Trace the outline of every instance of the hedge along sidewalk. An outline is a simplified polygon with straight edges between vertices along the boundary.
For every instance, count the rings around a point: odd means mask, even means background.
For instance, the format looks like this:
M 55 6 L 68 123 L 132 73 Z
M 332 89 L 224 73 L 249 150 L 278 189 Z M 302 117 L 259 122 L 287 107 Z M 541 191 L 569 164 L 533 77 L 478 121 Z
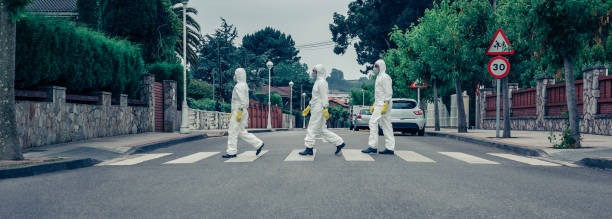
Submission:
M 83 141 L 50 145 L 26 149 L 24 154 L 25 160 L 19 161 L 0 161 L 0 179 L 30 176 L 46 173 L 92 166 L 103 161 L 130 154 L 141 153 L 190 141 L 200 140 L 210 137 L 218 137 L 227 135 L 227 130 L 192 130 L 192 134 L 168 133 L 159 133 L 155 132 L 100 138 L 91 139 Z M 249 129 L 248 131 L 254 133 L 285 131 L 290 129 L 279 128 L 277 129 Z
M 430 136 L 434 136 L 447 137 L 482 145 L 508 150 L 521 155 L 547 157 L 566 162 L 601 168 L 612 168 L 612 136 L 586 134 L 582 134 L 582 148 L 578 149 L 554 149 L 553 144 L 549 142 L 548 138 L 551 132 L 543 131 L 532 131 L 512 130 L 511 134 L 513 138 L 495 138 L 496 134 L 496 130 L 469 129 L 467 133 L 458 133 L 456 129 L 442 129 L 436 132 L 432 128 L 428 128 L 425 133 Z M 553 132 L 555 134 L 559 136 L 560 132 Z

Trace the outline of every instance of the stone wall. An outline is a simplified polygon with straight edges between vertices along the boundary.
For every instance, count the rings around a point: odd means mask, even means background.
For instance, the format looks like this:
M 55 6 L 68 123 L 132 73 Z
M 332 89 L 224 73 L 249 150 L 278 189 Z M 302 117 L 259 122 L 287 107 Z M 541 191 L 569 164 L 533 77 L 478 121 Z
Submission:
M 98 93 L 99 99 L 97 105 L 70 103 L 66 103 L 66 88 L 60 87 L 48 87 L 49 101 L 47 102 L 20 100 L 16 101 L 15 109 L 17 121 L 17 130 L 20 143 L 24 148 L 83 140 L 93 138 L 148 132 L 152 130 L 151 113 L 147 106 L 127 106 L 127 95 L 121 95 L 119 105 L 111 105 L 111 94 L 107 92 Z
M 582 109 L 583 115 L 579 117 L 580 131 L 583 133 L 608 135 L 612 135 L 612 115 L 598 114 L 598 99 L 600 98 L 599 77 L 606 75 L 607 67 L 603 66 L 596 66 L 583 70 L 583 88 L 582 86 L 583 100 Z M 550 78 L 541 78 L 537 79 L 536 96 L 536 116 L 530 117 L 511 117 L 511 129 L 516 130 L 560 131 L 566 130 L 568 121 L 567 116 L 550 116 L 546 115 L 547 94 L 547 86 L 554 84 L 554 79 Z M 482 118 L 480 118 L 480 124 L 482 129 L 495 129 L 495 118 L 486 118 L 484 107 L 480 107 Z M 492 92 L 483 89 L 479 92 L 485 96 Z M 486 98 L 481 98 L 481 106 L 486 106 Z M 503 129 L 503 121 L 499 126 Z
M 568 118 L 560 116 L 546 116 L 540 123 L 536 117 L 511 117 L 511 130 L 551 131 L 561 131 L 565 130 L 567 126 Z M 612 115 L 595 115 L 593 122 L 588 127 L 583 117 L 580 117 L 580 132 L 585 133 L 607 135 L 612 135 Z M 495 129 L 495 118 L 484 118 L 482 125 L 482 129 Z M 500 123 L 500 128 L 503 129 L 503 122 Z M 502 117 L 501 121 L 503 121 Z
M 283 120 L 282 124 L 282 128 L 294 128 L 295 126 L 295 117 L 294 115 L 286 114 L 283 113 L 282 116 L 283 117 L 282 120 Z
M 229 113 L 193 109 L 189 109 L 190 128 L 194 130 L 206 130 L 225 129 L 229 128 Z M 283 114 L 283 118 L 282 127 L 285 128 L 291 127 L 290 126 L 291 121 L 294 127 L 295 125 L 295 117 L 287 114 Z M 180 111 L 178 111 L 178 118 L 180 115 Z M 180 122 L 180 117 L 178 121 Z
M 447 109 L 445 104 L 440 101 L 438 103 L 440 127 L 444 128 L 446 127 L 450 127 L 450 120 L 449 113 Z M 434 127 L 435 125 L 435 119 L 434 117 L 435 115 L 433 102 L 429 102 L 431 103 L 427 103 L 426 112 L 425 111 L 426 121 L 426 127 Z
M 194 130 L 208 130 L 223 129 L 227 129 L 229 125 L 229 113 L 193 109 L 189 109 L 190 128 Z

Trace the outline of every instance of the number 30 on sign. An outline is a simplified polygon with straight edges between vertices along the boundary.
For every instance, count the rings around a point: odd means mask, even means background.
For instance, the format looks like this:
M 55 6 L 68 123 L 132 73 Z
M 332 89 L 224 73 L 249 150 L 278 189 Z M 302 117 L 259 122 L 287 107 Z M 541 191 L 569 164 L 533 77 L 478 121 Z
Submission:
M 492 58 L 488 65 L 488 70 L 491 76 L 495 77 L 496 78 L 501 78 L 506 77 L 510 69 L 510 65 L 508 60 L 506 58 L 499 56 Z

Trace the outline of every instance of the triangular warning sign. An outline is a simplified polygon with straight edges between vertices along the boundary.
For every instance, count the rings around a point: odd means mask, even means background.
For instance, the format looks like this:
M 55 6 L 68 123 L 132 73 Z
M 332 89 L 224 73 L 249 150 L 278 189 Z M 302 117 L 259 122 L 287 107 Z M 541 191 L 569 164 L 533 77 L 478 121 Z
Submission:
M 411 85 L 410 88 L 427 88 L 427 84 L 423 82 L 419 79 L 415 80 Z
M 514 54 L 514 50 L 511 49 L 510 43 L 507 38 L 502 29 L 498 29 L 486 53 L 488 55 L 507 55 Z

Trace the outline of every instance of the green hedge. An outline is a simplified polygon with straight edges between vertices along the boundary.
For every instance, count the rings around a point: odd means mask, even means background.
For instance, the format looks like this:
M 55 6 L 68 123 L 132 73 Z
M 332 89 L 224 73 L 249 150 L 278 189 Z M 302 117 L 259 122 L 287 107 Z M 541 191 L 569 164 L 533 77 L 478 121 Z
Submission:
M 188 85 L 187 96 L 196 99 L 202 99 L 206 98 L 211 99 L 213 98 L 213 89 L 212 85 L 202 80 L 198 79 L 189 79 L 188 81 Z
M 268 94 L 266 93 L 254 93 L 253 97 L 251 97 L 252 99 L 264 104 L 267 104 L 268 102 Z M 272 93 L 271 96 L 272 96 L 271 101 L 271 105 L 282 107 L 282 97 L 279 95 L 275 93 Z
M 195 109 L 211 111 L 216 111 L 216 103 L 214 100 L 206 98 L 204 99 L 196 99 L 189 97 L 187 99 L 188 105 L 191 109 Z M 230 103 L 225 102 L 227 103 L 220 103 L 220 111 L 229 113 L 231 111 L 231 107 Z
M 107 37 L 102 34 L 83 27 L 77 27 L 68 21 L 35 16 L 25 18 L 17 24 L 16 65 L 16 87 L 20 89 L 34 89 L 41 86 L 54 85 L 67 87 L 69 93 L 78 93 L 87 94 L 93 91 L 109 91 L 116 95 L 124 93 L 136 98 L 138 84 L 141 75 L 144 71 L 144 64 L 139 48 L 124 40 L 115 40 Z

